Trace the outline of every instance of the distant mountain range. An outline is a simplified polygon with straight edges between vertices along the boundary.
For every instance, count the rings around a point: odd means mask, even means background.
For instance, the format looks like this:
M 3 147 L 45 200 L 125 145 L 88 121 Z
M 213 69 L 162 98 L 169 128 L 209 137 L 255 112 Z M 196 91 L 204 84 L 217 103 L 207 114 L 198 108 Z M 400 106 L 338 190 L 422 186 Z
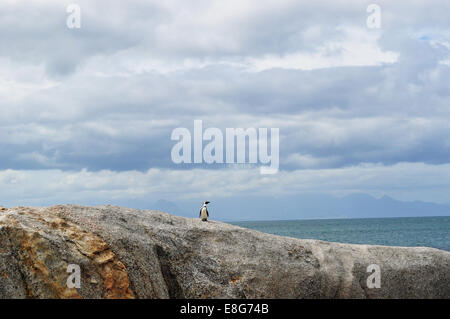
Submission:
M 441 204 L 418 201 L 408 202 L 396 200 L 388 196 L 384 196 L 378 199 L 364 193 L 358 193 L 339 198 L 322 194 L 295 195 L 276 198 L 264 196 L 238 197 L 214 199 L 208 198 L 211 202 L 208 206 L 211 213 L 211 218 L 218 220 L 229 221 L 256 220 L 278 220 L 301 219 L 346 218 L 406 217 L 439 216 L 450 216 L 450 204 Z M 197 217 L 203 198 L 195 201 L 177 201 L 159 200 L 148 209 L 155 209 L 186 217 Z

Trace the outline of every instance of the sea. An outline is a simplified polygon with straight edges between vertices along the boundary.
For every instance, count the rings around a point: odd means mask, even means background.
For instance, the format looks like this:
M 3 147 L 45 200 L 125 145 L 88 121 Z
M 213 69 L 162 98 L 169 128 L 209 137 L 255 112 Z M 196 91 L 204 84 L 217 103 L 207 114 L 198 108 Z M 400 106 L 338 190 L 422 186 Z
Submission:
M 272 234 L 307 239 L 316 239 L 320 240 L 344 243 L 379 245 L 400 246 L 406 246 L 410 247 L 421 246 L 431 247 L 440 249 L 450 251 L 450 216 L 446 217 L 417 217 L 383 218 L 345 219 L 296 220 L 264 221 L 250 221 L 230 222 L 231 224 Z

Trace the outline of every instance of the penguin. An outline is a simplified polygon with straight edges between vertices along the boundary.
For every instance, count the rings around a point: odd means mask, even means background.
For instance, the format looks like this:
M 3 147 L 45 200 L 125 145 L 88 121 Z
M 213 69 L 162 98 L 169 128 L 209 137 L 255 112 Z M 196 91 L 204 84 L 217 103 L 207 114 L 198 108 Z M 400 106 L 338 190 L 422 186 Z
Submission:
M 207 219 L 209 216 L 209 215 L 206 205 L 210 203 L 209 201 L 205 201 L 203 204 L 202 208 L 201 206 L 199 217 L 201 217 L 202 222 L 203 221 L 207 221 Z

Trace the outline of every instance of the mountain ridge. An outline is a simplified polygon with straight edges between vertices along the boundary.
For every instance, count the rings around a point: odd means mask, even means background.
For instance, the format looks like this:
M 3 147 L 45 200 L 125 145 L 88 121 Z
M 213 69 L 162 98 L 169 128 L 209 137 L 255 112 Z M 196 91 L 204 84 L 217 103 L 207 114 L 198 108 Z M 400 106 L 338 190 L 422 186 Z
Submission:
M 212 218 L 224 221 L 245 221 L 315 219 L 358 218 L 418 217 L 450 216 L 450 205 L 419 201 L 401 201 L 385 195 L 379 198 L 363 193 L 354 193 L 343 197 L 337 197 L 321 194 L 299 195 L 292 195 L 275 198 L 264 196 L 253 196 L 212 199 L 208 198 Z M 195 202 L 191 200 L 168 201 L 175 209 L 171 211 L 169 205 L 165 204 L 165 211 L 184 217 L 196 217 L 203 199 L 199 199 Z

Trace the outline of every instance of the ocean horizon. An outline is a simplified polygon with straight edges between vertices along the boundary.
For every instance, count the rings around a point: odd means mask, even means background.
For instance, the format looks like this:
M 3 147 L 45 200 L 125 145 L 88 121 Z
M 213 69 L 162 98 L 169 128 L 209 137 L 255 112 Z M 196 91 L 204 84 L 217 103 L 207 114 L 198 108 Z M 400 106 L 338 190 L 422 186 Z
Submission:
M 231 221 L 227 223 L 242 227 L 277 235 L 305 239 L 312 239 L 353 244 L 362 244 L 392 246 L 419 247 L 430 247 L 450 251 L 450 216 L 437 216 L 435 217 L 398 217 L 376 218 L 350 218 L 328 219 L 307 219 L 285 220 L 245 221 Z

